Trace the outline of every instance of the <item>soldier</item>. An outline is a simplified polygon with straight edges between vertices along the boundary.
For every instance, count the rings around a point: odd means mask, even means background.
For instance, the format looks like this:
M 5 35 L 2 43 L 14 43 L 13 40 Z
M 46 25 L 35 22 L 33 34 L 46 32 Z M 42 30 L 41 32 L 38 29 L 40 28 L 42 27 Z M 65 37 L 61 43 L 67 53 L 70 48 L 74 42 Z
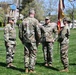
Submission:
M 60 71 L 64 72 L 68 72 L 69 71 L 68 68 L 69 65 L 68 60 L 68 47 L 69 41 L 70 29 L 68 25 L 70 22 L 68 19 L 69 18 L 64 18 L 63 21 L 63 26 L 62 26 L 60 31 L 58 40 L 60 44 L 60 51 L 61 61 L 64 67 L 64 69 Z
M 9 18 L 9 23 L 5 26 L 4 31 L 4 37 L 6 50 L 6 59 L 7 67 L 16 67 L 12 64 L 13 60 L 15 51 L 16 41 L 16 30 L 14 26 L 14 18 Z
M 45 19 L 45 23 L 41 28 L 41 32 L 42 38 L 41 39 L 43 52 L 44 56 L 45 66 L 50 66 L 51 68 L 52 64 L 52 60 L 53 52 L 52 54 L 53 49 L 53 45 L 55 40 L 56 40 L 57 36 L 58 36 L 57 27 L 56 23 L 52 23 L 50 22 L 50 18 L 47 16 Z M 53 35 L 54 32 L 54 37 Z
M 34 9 L 30 9 L 29 13 L 29 17 L 25 18 L 22 23 L 22 28 L 21 26 L 22 30 L 21 28 L 22 31 L 19 32 L 21 32 L 20 35 L 20 39 L 24 45 L 24 57 L 25 71 L 26 73 L 31 72 L 36 72 L 34 71 L 35 67 L 36 59 L 37 49 L 36 42 L 40 40 L 39 39 L 41 35 L 40 30 L 38 26 L 39 23 L 37 19 L 34 18 L 35 14 L 35 13 Z

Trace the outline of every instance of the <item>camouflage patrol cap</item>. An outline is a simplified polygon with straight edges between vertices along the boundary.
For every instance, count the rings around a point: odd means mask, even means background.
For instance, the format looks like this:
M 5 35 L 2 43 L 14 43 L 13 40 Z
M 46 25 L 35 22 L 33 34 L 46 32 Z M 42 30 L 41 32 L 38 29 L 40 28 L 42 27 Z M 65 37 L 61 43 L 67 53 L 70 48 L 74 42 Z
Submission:
M 29 11 L 30 15 L 32 13 L 35 13 L 34 7 L 33 9 L 32 7 Z
M 9 20 L 13 20 L 14 21 L 15 20 L 14 17 L 9 17 Z
M 70 23 L 71 21 L 72 20 L 68 17 L 67 17 L 62 20 L 65 21 L 66 21 Z
M 51 18 L 48 16 L 44 18 L 47 19 L 47 20 Z

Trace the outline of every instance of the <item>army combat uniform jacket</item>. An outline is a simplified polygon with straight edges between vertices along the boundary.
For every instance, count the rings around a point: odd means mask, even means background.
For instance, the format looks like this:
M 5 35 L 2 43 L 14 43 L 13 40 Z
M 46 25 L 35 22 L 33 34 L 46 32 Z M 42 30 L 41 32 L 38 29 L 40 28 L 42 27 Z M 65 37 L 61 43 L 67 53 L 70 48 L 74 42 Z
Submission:
M 15 25 L 7 24 L 4 29 L 4 38 L 5 42 L 9 43 L 10 44 L 16 44 L 16 40 L 15 42 L 16 38 L 16 30 L 14 26 Z
M 57 27 L 55 23 L 49 23 L 48 25 L 44 24 L 41 28 L 41 32 L 42 36 L 41 41 L 44 42 L 52 42 L 52 40 L 56 40 L 58 36 Z
M 58 41 L 62 43 L 63 44 L 69 43 L 70 30 L 69 25 L 68 27 L 68 23 L 66 26 L 62 27 L 58 37 Z
M 40 37 L 41 37 L 41 33 L 39 28 L 38 25 L 39 24 L 37 19 L 29 17 L 28 16 L 25 20 L 24 18 L 22 25 L 20 27 L 20 32 L 19 36 L 22 42 L 25 43 L 29 43 L 39 41 Z

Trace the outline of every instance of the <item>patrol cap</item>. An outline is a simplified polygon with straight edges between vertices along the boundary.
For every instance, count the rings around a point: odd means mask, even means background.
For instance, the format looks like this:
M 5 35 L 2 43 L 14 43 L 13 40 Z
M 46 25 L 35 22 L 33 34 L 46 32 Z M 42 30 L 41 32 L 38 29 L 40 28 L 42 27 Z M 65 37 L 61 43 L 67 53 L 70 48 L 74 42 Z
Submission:
M 44 20 L 49 20 L 51 18 L 48 16 L 44 18 L 46 19 Z
M 34 7 L 33 9 L 32 7 L 29 11 L 30 15 L 32 13 L 35 13 Z
M 68 17 L 67 17 L 63 19 L 63 22 L 66 21 L 69 23 L 71 23 L 71 19 Z
M 9 17 L 9 21 L 10 20 L 14 21 L 15 20 L 14 17 Z

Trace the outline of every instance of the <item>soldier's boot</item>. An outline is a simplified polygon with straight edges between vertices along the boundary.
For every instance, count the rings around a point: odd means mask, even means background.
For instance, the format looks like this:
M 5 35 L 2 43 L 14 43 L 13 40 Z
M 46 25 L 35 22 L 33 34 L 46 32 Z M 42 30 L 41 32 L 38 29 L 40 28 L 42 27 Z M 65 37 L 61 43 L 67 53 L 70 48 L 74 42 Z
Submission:
M 52 64 L 47 65 L 50 67 L 52 67 Z
M 68 68 L 66 68 L 60 71 L 61 72 L 69 72 Z
M 17 67 L 15 66 L 11 63 L 9 63 L 8 65 L 7 63 L 7 68 L 13 67 Z
M 25 71 L 27 74 L 29 72 L 28 68 L 26 68 Z
M 48 65 L 46 62 L 45 64 L 46 68 Z
M 36 73 L 36 71 L 32 70 L 28 71 L 31 73 Z

